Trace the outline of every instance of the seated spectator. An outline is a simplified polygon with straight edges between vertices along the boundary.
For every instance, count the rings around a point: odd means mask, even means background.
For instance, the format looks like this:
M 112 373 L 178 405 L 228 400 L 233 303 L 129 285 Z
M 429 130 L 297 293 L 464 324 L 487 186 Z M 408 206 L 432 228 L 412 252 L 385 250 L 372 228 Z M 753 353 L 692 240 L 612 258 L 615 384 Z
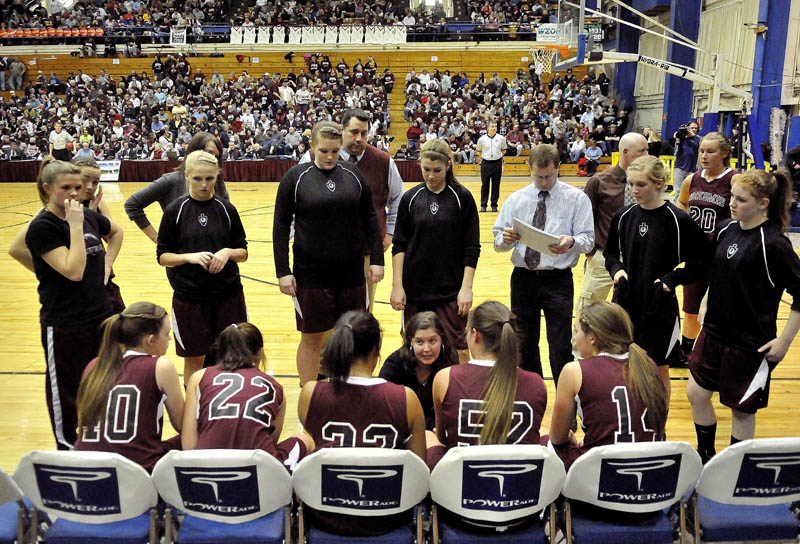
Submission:
M 590 177 L 596 173 L 599 165 L 599 160 L 602 155 L 602 151 L 596 144 L 595 140 L 588 140 L 588 146 L 584 153 L 586 160 L 586 168 L 587 176 Z
M 572 143 L 570 150 L 570 162 L 575 163 L 582 157 L 586 149 L 586 145 L 585 141 L 582 136 L 578 134 L 575 139 Z
M 403 143 L 405 144 L 401 144 L 399 149 L 395 152 L 394 158 L 398 160 L 406 160 L 409 158 L 408 155 L 408 148 L 407 144 Z

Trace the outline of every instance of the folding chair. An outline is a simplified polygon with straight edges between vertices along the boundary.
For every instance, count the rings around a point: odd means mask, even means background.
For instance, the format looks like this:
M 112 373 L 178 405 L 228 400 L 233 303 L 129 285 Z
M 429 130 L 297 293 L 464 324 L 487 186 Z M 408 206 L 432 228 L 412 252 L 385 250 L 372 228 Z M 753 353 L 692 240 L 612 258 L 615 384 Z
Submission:
M 685 442 L 653 442 L 620 444 L 593 448 L 576 460 L 569 470 L 562 494 L 569 500 L 564 505 L 567 542 L 610 544 L 650 544 L 671 543 L 677 538 L 683 538 L 686 525 L 684 496 L 693 489 L 699 477 L 702 466 L 700 457 L 691 445 Z M 679 533 L 669 516 L 669 508 L 679 503 Z
M 377 448 L 325 448 L 303 459 L 297 466 L 293 474 L 293 487 L 301 503 L 298 515 L 299 542 L 309 542 L 313 544 L 340 544 L 358 542 L 367 542 L 371 544 L 423 542 L 422 511 L 420 503 L 427 495 L 429 488 L 429 472 L 425 463 L 411 451 Z M 303 511 L 304 505 L 324 513 L 363 517 L 394 515 L 413 512 L 414 516 L 409 515 L 409 523 L 379 536 L 345 536 L 328 533 L 316 527 L 306 527 L 308 521 Z
M 790 503 L 800 500 L 800 438 L 772 438 L 743 441 L 727 448 L 711 459 L 704 467 L 689 507 L 690 529 L 695 537 L 695 542 L 746 541 L 798 541 L 798 520 L 790 509 Z
M 46 514 L 42 520 L 47 528 L 43 540 L 49 544 L 141 544 L 145 542 L 156 543 L 156 514 L 157 494 L 148 474 L 141 466 L 118 454 L 102 452 L 34 451 L 22 457 L 14 475 L 16 481 L 35 507 L 30 518 L 35 539 L 38 535 L 40 511 Z M 50 524 L 49 517 L 58 518 Z
M 12 477 L 0 469 L 0 506 L 0 540 L 0 544 L 14 544 L 26 541 L 26 533 L 29 526 L 29 509 L 30 503 L 26 504 L 22 491 Z
M 153 471 L 153 480 L 160 495 L 169 506 L 165 513 L 166 543 L 206 543 L 229 542 L 253 544 L 290 544 L 290 507 L 292 500 L 292 482 L 288 471 L 276 458 L 261 450 L 211 450 L 171 451 L 158 462 Z M 176 536 L 174 524 L 176 517 L 182 522 Z M 172 509 L 178 513 L 175 517 Z
M 431 475 L 432 519 L 433 544 L 468 543 L 485 540 L 497 544 L 519 542 L 544 544 L 547 540 L 544 522 L 539 515 L 545 508 L 549 508 L 549 535 L 556 535 L 556 511 L 554 502 L 558 497 L 565 479 L 564 465 L 555 453 L 542 446 L 530 445 L 493 445 L 489 446 L 457 447 L 449 450 L 437 464 Z M 446 518 L 457 517 L 455 524 Z

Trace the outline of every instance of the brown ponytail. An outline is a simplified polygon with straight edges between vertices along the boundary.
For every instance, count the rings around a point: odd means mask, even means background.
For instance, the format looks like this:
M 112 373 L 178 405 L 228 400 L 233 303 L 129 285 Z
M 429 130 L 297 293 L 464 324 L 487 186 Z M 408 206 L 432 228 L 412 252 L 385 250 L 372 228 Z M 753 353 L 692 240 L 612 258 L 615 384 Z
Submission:
M 474 329 L 480 333 L 485 350 L 496 356 L 496 360 L 490 371 L 488 381 L 483 395 L 484 411 L 482 418 L 482 428 L 478 443 L 482 445 L 491 444 L 505 444 L 510 430 L 514 401 L 516 397 L 518 377 L 517 372 L 519 361 L 519 344 L 515 331 L 511 324 L 512 315 L 509 309 L 498 301 L 488 301 L 471 310 L 467 326 L 468 330 Z
M 257 327 L 247 322 L 232 324 L 224 329 L 219 335 L 213 347 L 213 351 L 216 356 L 216 366 L 225 371 L 232 371 L 241 368 L 251 368 L 257 366 L 263 366 L 265 359 L 263 352 L 263 336 Z
M 657 436 L 663 436 L 668 412 L 667 395 L 666 388 L 659 374 L 645 350 L 633 342 L 633 325 L 626 311 L 617 304 L 604 301 L 599 301 L 584 307 L 577 319 L 578 325 L 585 334 L 593 334 L 597 340 L 596 348 L 603 352 L 618 355 L 628 353 L 628 361 L 622 366 L 627 390 L 645 406 L 648 428 L 654 431 Z
M 334 331 L 326 342 L 323 353 L 322 364 L 331 372 L 331 379 L 335 392 L 339 392 L 349 376 L 352 365 L 359 360 L 377 356 L 380 352 L 381 340 L 381 331 L 380 326 L 372 314 L 364 311 L 348 311 L 337 320 Z
M 103 333 L 99 352 L 96 364 L 89 372 L 79 386 L 77 397 L 78 429 L 90 428 L 102 421 L 108 394 L 122 366 L 123 346 L 130 347 L 140 344 L 147 335 L 159 333 L 164 318 L 167 314 L 163 307 L 147 302 L 139 302 L 131 305 L 122 312 L 106 319 L 102 325 Z
M 758 199 L 765 198 L 770 199 L 767 211 L 767 220 L 778 226 L 783 233 L 788 230 L 790 221 L 791 189 L 791 180 L 785 172 L 779 171 L 768 172 L 758 169 L 751 169 L 738 176 L 735 181 Z

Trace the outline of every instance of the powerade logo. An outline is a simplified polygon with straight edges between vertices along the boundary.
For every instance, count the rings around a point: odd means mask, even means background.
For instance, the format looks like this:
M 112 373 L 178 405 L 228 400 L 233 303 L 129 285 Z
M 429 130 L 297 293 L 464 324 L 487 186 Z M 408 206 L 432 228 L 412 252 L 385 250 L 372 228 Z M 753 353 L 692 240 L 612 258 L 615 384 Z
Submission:
M 117 475 L 115 468 L 90 468 L 57 466 L 38 464 L 33 464 L 37 482 L 41 495 L 42 502 L 46 507 L 65 512 L 89 515 L 104 515 L 117 514 L 121 512 Z
M 401 505 L 403 465 L 359 467 L 344 465 L 322 465 L 321 475 L 321 502 L 326 505 L 352 508 L 362 510 L 376 510 L 396 508 Z
M 254 513 L 260 511 L 259 493 L 256 466 L 250 466 L 217 468 L 175 467 L 175 473 L 184 508 L 188 511 L 234 517 Z
M 744 454 L 736 485 L 733 493 L 733 497 L 778 497 L 800 493 L 800 452 L 796 453 L 780 453 Z
M 462 480 L 462 507 L 467 509 L 501 511 L 511 511 L 532 506 L 538 504 L 544 460 L 513 461 L 504 459 L 503 461 L 468 461 L 463 463 Z
M 674 498 L 680 469 L 681 454 L 675 454 L 655 457 L 618 459 L 602 459 L 599 483 L 598 499 L 604 501 L 625 504 L 650 504 Z

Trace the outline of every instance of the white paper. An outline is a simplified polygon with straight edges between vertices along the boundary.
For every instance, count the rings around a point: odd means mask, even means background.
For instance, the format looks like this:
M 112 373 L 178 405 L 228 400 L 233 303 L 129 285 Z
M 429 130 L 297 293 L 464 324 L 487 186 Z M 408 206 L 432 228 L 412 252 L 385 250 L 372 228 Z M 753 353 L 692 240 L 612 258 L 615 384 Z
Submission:
M 513 222 L 513 230 L 520 234 L 522 243 L 531 248 L 544 254 L 555 255 L 549 250 L 548 246 L 554 244 L 558 244 L 561 237 L 550 234 L 514 217 Z

